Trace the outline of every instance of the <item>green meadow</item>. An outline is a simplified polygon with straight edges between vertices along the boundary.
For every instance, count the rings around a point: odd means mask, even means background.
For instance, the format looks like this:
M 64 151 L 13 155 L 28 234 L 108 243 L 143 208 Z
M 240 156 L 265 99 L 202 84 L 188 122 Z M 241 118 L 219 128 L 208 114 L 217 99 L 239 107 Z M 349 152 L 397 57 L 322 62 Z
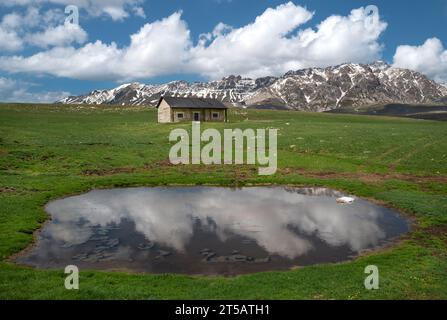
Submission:
M 231 110 L 229 123 L 202 124 L 202 129 L 213 127 L 222 131 L 226 128 L 278 128 L 278 172 L 271 176 L 259 176 L 255 165 L 171 165 L 168 160 L 169 150 L 173 144 L 168 141 L 169 132 L 175 128 L 190 129 L 191 124 L 157 124 L 155 110 L 139 107 L 34 105 L 4 104 L 0 106 L 0 299 L 447 299 L 447 122 L 442 122 L 385 117 L 276 111 Z M 227 278 L 177 275 L 171 274 L 157 275 L 80 270 L 80 290 L 65 290 L 63 270 L 39 270 L 14 264 L 11 258 L 33 243 L 35 234 L 48 218 L 43 206 L 50 200 L 94 189 L 131 186 L 182 185 L 218 185 L 238 187 L 257 184 L 266 185 L 325 186 L 375 201 L 398 210 L 413 222 L 412 231 L 391 245 L 344 263 L 310 266 L 283 272 L 267 272 Z M 366 265 L 378 265 L 380 274 L 380 290 L 365 290 L 364 283 Z

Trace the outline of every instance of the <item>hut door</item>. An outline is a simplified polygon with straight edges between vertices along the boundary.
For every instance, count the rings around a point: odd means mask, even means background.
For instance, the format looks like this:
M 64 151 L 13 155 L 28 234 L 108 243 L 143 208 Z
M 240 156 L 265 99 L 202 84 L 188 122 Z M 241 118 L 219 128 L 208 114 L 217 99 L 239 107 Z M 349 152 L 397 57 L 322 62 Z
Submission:
M 194 121 L 200 121 L 200 114 L 199 112 L 195 112 L 194 111 L 193 116 Z

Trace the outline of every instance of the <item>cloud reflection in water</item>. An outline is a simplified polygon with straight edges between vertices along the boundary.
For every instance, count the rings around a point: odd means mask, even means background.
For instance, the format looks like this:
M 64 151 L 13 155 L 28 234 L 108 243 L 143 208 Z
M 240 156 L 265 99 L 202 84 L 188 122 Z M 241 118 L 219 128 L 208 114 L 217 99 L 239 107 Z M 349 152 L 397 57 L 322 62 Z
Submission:
M 354 252 L 377 245 L 387 236 L 380 222 L 388 210 L 359 199 L 352 205 L 341 205 L 336 203 L 335 198 L 339 193 L 325 189 L 299 189 L 275 187 L 233 189 L 212 187 L 193 187 L 189 188 L 137 188 L 102 190 L 97 190 L 81 195 L 53 201 L 46 206 L 54 222 L 48 225 L 47 232 L 56 241 L 65 242 L 67 246 L 81 244 L 89 240 L 94 233 L 93 226 L 105 227 L 111 224 L 119 225 L 122 220 L 134 221 L 137 231 L 143 234 L 148 240 L 171 248 L 183 253 L 194 232 L 194 221 L 200 220 L 201 226 L 205 231 L 214 232 L 223 243 L 235 235 L 253 240 L 270 254 L 294 259 L 314 249 L 311 239 L 317 237 L 330 246 L 348 246 Z

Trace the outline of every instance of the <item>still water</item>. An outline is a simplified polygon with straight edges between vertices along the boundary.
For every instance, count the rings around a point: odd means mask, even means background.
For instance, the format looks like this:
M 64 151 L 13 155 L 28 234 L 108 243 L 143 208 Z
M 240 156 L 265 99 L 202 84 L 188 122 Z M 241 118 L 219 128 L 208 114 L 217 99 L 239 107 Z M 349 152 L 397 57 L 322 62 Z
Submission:
M 408 222 L 394 211 L 357 198 L 352 204 L 339 204 L 335 200 L 345 194 L 325 188 L 253 187 L 238 189 L 214 187 L 158 187 L 99 190 L 50 202 L 46 208 L 52 218 L 41 231 L 35 246 L 19 258 L 17 262 L 41 268 L 63 268 L 71 263 L 82 269 L 123 270 L 136 272 L 229 275 L 272 270 L 283 270 L 306 265 L 337 262 L 351 259 L 364 250 L 380 246 L 409 230 Z

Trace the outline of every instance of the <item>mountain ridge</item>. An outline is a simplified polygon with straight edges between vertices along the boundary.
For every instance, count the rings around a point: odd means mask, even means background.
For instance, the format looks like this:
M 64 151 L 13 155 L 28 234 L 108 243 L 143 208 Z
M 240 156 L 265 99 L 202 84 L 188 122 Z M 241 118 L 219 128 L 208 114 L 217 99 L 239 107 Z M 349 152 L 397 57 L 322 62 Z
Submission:
M 56 102 L 66 104 L 110 104 L 155 106 L 161 96 L 213 98 L 237 107 L 279 107 L 288 109 L 320 112 L 332 110 L 348 106 L 357 106 L 381 103 L 403 103 L 414 104 L 437 103 L 447 100 L 447 85 L 437 83 L 418 72 L 406 69 L 392 67 L 381 60 L 370 64 L 363 64 L 347 63 L 324 68 L 308 68 L 294 71 L 290 71 L 279 77 L 265 77 L 254 79 L 231 75 L 220 80 L 205 82 L 188 82 L 180 80 L 158 85 L 148 85 L 137 82 L 124 84 L 109 90 L 95 90 L 85 95 L 67 97 Z

